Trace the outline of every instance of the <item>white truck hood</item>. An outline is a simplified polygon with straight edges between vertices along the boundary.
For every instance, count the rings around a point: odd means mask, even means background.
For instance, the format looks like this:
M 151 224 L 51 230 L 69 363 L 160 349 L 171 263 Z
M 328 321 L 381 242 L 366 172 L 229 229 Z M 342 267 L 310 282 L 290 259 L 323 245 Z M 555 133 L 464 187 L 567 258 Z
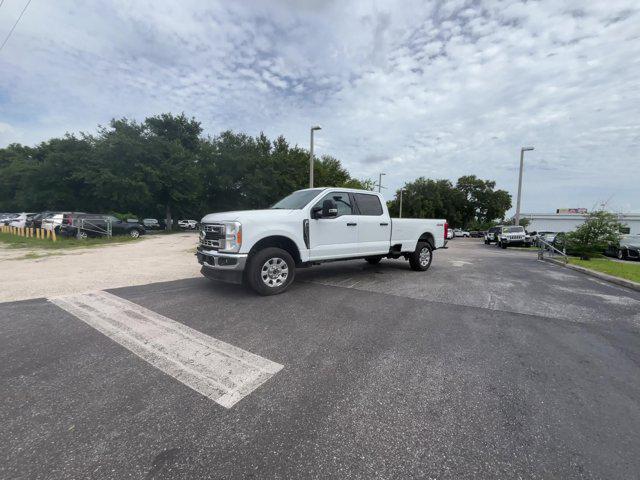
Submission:
M 209 214 L 202 218 L 201 223 L 215 223 L 223 221 L 237 221 L 241 223 L 256 222 L 266 222 L 280 220 L 293 215 L 297 212 L 301 212 L 301 210 L 277 209 L 266 209 L 262 210 L 249 210 L 224 212 Z

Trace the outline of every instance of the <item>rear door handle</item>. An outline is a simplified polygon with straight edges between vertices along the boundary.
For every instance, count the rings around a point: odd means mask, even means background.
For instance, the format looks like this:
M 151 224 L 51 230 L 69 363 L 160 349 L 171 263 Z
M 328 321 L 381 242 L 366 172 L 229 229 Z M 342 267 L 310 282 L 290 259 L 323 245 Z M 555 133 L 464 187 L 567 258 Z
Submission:
M 385 222 L 384 223 L 380 223 L 380 226 L 388 226 L 389 224 Z
M 347 223 L 347 226 L 355 226 L 358 224 L 356 223 Z

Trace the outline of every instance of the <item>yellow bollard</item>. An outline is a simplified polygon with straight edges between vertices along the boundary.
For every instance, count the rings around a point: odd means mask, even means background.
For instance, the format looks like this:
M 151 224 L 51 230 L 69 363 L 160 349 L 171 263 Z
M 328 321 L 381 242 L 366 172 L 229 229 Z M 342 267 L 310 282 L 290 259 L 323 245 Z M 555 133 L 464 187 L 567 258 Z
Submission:
M 39 229 L 37 229 L 36 237 L 39 239 L 41 238 L 41 234 L 42 230 L 40 227 Z
M 55 230 L 51 230 L 52 241 L 55 242 L 57 241 L 56 237 Z

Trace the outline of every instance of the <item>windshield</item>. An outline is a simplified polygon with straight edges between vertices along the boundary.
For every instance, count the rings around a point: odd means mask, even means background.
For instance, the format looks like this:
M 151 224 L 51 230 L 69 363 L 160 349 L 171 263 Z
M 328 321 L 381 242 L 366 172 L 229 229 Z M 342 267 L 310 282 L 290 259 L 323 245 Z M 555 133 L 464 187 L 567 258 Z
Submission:
M 511 227 L 504 227 L 503 229 L 503 233 L 522 233 L 524 232 L 524 228 L 520 226 L 515 226 Z
M 623 235 L 621 238 L 623 241 L 628 242 L 640 243 L 640 235 Z
M 310 201 L 318 195 L 324 189 L 310 189 L 304 190 L 297 191 L 291 194 L 279 201 L 270 208 L 273 209 L 300 209 L 307 205 Z

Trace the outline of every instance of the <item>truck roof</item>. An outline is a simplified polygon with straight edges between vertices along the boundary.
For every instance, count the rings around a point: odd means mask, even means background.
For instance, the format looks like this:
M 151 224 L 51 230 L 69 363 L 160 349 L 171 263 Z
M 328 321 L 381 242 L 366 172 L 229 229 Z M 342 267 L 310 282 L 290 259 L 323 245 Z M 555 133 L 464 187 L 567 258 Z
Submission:
M 309 188 L 297 190 L 297 191 L 316 190 L 322 190 L 320 191 L 329 190 L 337 190 L 354 193 L 360 193 L 382 195 L 381 193 L 369 190 L 349 188 L 343 187 L 315 187 L 313 188 Z

